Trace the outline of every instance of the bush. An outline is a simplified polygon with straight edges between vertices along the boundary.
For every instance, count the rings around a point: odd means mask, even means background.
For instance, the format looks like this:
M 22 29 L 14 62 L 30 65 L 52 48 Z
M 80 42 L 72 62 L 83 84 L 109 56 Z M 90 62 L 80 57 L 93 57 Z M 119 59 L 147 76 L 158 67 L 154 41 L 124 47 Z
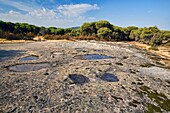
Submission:
M 149 43 L 151 46 L 157 46 L 162 44 L 162 39 L 160 35 L 160 33 L 155 33 L 153 37 L 151 39 Z
M 50 40 L 65 40 L 63 39 L 69 40 L 71 37 L 67 35 L 45 35 L 45 37 L 44 35 L 45 39 Z
M 106 38 L 104 39 L 109 38 L 111 39 L 112 31 L 108 28 L 106 27 L 102 27 L 104 28 L 100 28 L 97 32 L 97 36 L 101 39 L 102 39 Z
M 166 46 L 170 46 L 170 38 L 165 44 Z

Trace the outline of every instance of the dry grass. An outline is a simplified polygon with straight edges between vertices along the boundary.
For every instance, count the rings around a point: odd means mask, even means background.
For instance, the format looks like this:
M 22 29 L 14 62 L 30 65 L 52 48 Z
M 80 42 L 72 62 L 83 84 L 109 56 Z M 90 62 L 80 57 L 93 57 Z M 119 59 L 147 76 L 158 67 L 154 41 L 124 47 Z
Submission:
M 97 38 L 93 36 L 78 36 L 74 37 L 67 35 L 45 35 L 45 37 L 44 35 L 45 39 L 50 40 L 69 40 L 73 41 L 78 40 L 97 40 Z
M 9 43 L 16 43 L 29 42 L 33 42 L 35 41 L 29 40 L 11 40 L 1 39 L 0 37 L 0 44 Z
M 71 37 L 67 35 L 45 35 L 44 38 L 48 40 L 65 40 L 63 39 L 69 40 Z
M 140 48 L 145 49 L 151 52 L 159 55 L 170 59 L 170 53 L 169 55 L 170 50 L 169 46 L 163 46 L 157 47 L 155 50 L 150 48 L 152 47 L 145 44 L 142 44 L 138 42 L 130 42 L 128 43 L 134 45 L 138 48 Z
M 96 40 L 98 39 L 94 36 L 76 36 L 78 37 L 74 37 L 71 39 L 80 40 Z

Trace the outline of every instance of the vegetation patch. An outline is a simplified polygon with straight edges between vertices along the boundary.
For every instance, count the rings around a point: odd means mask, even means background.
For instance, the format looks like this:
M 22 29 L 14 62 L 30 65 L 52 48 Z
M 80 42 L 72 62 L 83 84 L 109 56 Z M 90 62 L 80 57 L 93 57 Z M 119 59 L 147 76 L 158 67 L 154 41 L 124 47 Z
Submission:
M 142 64 L 141 67 L 151 67 L 156 65 L 149 63 L 145 63 L 147 64 Z
M 146 86 L 142 86 L 139 88 L 143 91 L 140 93 L 145 94 L 147 94 L 148 98 L 153 101 L 157 103 L 158 107 L 156 108 L 160 108 L 159 107 L 167 111 L 170 111 L 170 99 L 168 99 L 163 93 L 159 93 L 155 90 L 152 90 L 148 87 Z M 153 111 L 154 109 L 153 110 L 154 106 L 152 105 L 148 105 L 148 109 L 149 111 Z
M 162 113 L 162 112 L 160 108 L 161 107 L 158 107 L 150 103 L 147 105 L 147 111 L 146 109 L 145 113 L 153 113 L 157 112 Z
M 164 64 L 162 64 L 162 63 L 157 61 L 156 64 L 159 65 L 164 66 Z
M 147 48 L 150 50 L 159 51 L 158 47 L 149 47 L 151 48 Z
M 164 45 L 169 46 L 170 46 L 170 40 Z
M 26 23 L 16 23 L 0 21 L 0 38 L 3 38 L 9 40 L 32 40 L 35 38 L 33 37 L 41 36 L 49 40 L 61 40 L 65 39 L 70 40 L 92 40 L 111 41 L 136 41 L 153 46 L 149 49 L 156 50 L 158 50 L 156 46 L 165 45 L 169 46 L 169 43 L 170 31 L 165 31 L 161 30 L 155 26 L 151 27 L 137 28 L 139 27 L 133 26 L 125 27 L 121 27 L 113 25 L 108 21 L 104 20 L 98 20 L 100 21 L 92 22 L 86 22 L 82 25 L 80 27 L 72 28 L 61 28 L 51 27 L 47 28 L 42 26 L 43 27 L 40 27 Z

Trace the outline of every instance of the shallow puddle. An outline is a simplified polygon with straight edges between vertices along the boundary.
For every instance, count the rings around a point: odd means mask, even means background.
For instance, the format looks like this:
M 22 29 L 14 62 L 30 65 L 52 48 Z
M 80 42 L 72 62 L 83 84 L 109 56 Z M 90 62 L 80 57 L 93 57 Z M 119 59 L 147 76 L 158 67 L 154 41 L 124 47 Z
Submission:
M 70 74 L 69 77 L 74 83 L 75 84 L 81 84 L 81 85 L 89 82 L 90 81 L 88 77 L 81 75 L 74 74 Z
M 50 64 L 46 63 L 41 63 L 37 64 L 21 64 L 10 66 L 8 68 L 10 71 L 21 72 L 35 71 L 45 68 L 47 68 L 51 66 Z
M 100 79 L 108 82 L 118 82 L 120 80 L 117 78 L 118 77 L 114 75 L 109 73 L 106 73 L 99 77 Z
M 114 57 L 104 55 L 94 54 L 90 54 L 83 56 L 83 59 L 90 60 L 95 60 L 108 59 L 112 58 Z
M 16 56 L 18 54 L 20 54 L 24 51 L 18 50 L 0 50 L 0 60 L 4 60 L 11 57 Z
M 28 56 L 18 59 L 23 61 L 32 60 L 37 60 L 38 58 L 38 56 L 30 55 L 32 56 Z

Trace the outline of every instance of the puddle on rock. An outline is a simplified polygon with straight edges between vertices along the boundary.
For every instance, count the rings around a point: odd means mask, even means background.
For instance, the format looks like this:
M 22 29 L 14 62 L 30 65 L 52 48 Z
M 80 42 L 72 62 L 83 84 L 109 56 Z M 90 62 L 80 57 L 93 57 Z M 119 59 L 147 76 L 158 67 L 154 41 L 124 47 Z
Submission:
M 4 60 L 10 57 L 17 56 L 15 55 L 20 54 L 25 51 L 17 50 L 0 50 L 0 61 L 3 60 Z
M 90 82 L 89 78 L 85 76 L 76 74 L 70 74 L 69 77 L 74 83 L 75 84 L 81 84 L 82 85 L 86 83 Z
M 31 63 L 33 64 L 21 64 L 10 66 L 7 68 L 11 71 L 20 72 L 24 72 L 35 71 L 45 68 L 47 68 L 51 66 L 49 63 L 43 63 L 35 64 Z
M 37 60 L 38 58 L 38 56 L 30 55 L 32 56 L 28 56 L 18 59 L 22 61 L 33 60 Z
M 96 60 L 109 59 L 114 57 L 104 55 L 94 54 L 86 54 L 88 55 L 83 55 L 77 56 L 78 59 L 91 60 Z
M 107 59 L 113 58 L 114 57 L 104 55 L 94 54 L 89 54 L 82 57 L 87 60 L 94 60 Z
M 100 79 L 108 82 L 118 82 L 120 80 L 117 78 L 118 77 L 114 75 L 109 73 L 106 73 L 99 77 Z

